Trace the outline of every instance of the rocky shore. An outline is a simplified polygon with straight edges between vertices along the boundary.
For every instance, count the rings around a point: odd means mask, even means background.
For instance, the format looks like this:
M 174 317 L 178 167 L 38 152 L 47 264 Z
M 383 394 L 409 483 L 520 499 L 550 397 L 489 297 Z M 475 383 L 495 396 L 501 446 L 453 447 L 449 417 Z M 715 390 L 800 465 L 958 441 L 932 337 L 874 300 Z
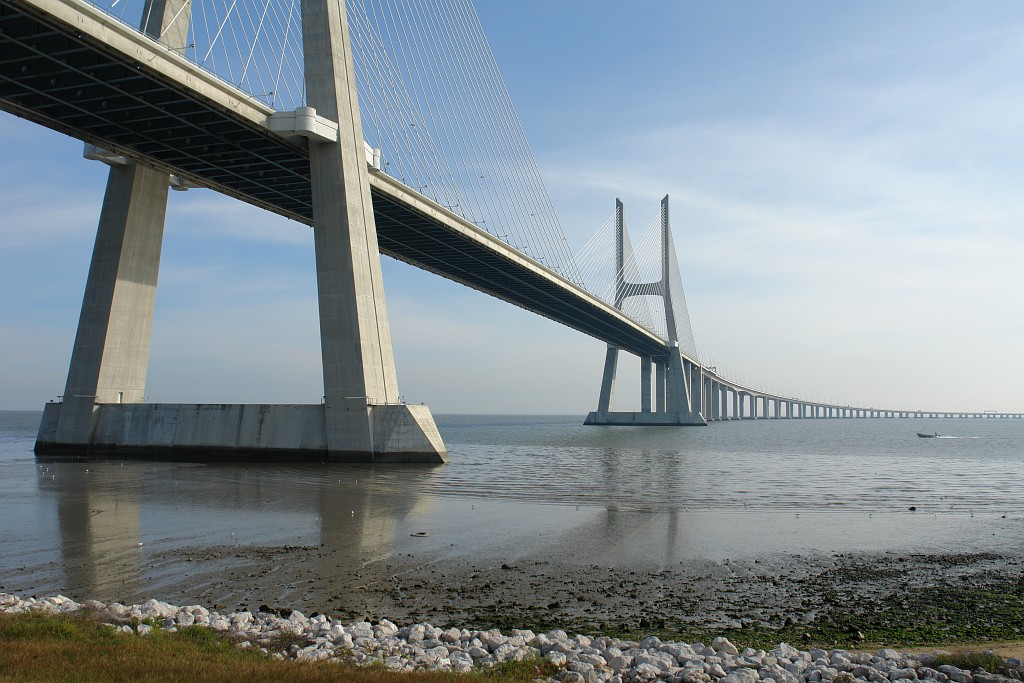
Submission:
M 665 642 L 653 635 L 634 641 L 604 636 L 570 635 L 561 629 L 542 633 L 521 629 L 479 631 L 452 627 L 444 629 L 422 623 L 400 626 L 386 620 L 345 623 L 321 614 L 304 615 L 300 612 L 262 607 L 259 611 L 219 612 L 197 605 L 179 607 L 153 599 L 134 605 L 87 600 L 81 603 L 63 596 L 26 599 L 0 592 L 0 611 L 11 613 L 38 611 L 54 614 L 86 613 L 130 637 L 146 637 L 156 629 L 171 631 L 197 625 L 225 634 L 244 649 L 261 649 L 274 657 L 306 661 L 334 660 L 366 665 L 377 663 L 395 671 L 432 670 L 463 672 L 491 668 L 503 662 L 542 658 L 558 669 L 554 679 L 567 683 L 615 683 L 662 680 L 679 683 L 912 683 L 923 680 L 938 683 L 1003 683 L 1024 678 L 1024 662 L 1015 658 L 988 658 L 994 671 L 963 669 L 944 661 L 943 653 L 913 654 L 885 648 L 873 654 L 836 649 L 799 649 L 783 643 L 767 651 L 750 648 L 740 650 L 725 637 L 715 637 L 708 643 Z

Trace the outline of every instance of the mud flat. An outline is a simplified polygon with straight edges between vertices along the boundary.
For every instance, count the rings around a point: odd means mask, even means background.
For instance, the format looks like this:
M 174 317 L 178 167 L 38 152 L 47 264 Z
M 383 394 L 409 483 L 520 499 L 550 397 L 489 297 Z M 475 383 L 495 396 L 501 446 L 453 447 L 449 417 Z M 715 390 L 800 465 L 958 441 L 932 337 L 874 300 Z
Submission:
M 180 555 L 187 552 L 190 571 L 162 584 L 161 594 L 205 602 L 227 609 L 255 608 L 261 604 L 334 614 L 340 618 L 372 621 L 386 618 L 400 623 L 429 622 L 439 627 L 561 629 L 571 632 L 697 639 L 722 634 L 745 644 L 767 645 L 781 641 L 822 646 L 901 645 L 1020 640 L 1024 626 L 1024 573 L 1020 556 L 991 553 L 939 554 L 904 554 L 778 555 L 769 558 L 692 562 L 661 569 L 581 565 L 554 557 L 527 557 L 511 562 L 479 563 L 467 558 L 445 559 L 409 555 L 368 561 L 343 574 L 318 570 L 353 563 L 318 546 L 234 546 L 178 551 L 161 560 L 168 566 L 181 566 Z

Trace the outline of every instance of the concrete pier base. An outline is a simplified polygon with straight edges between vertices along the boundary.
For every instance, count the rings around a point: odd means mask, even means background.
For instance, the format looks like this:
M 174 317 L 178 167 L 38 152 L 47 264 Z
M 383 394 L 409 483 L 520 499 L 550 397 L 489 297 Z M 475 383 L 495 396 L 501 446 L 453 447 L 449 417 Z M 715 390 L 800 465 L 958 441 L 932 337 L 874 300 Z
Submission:
M 336 140 L 328 138 L 310 144 L 309 153 L 324 388 L 321 405 L 247 405 L 143 404 L 168 188 L 168 174 L 132 161 L 111 170 L 63 401 L 47 405 L 35 449 L 40 456 L 152 457 L 188 460 L 315 460 L 341 462 L 447 462 L 446 450 L 428 408 L 400 403 L 383 283 L 345 5 L 327 0 L 302 0 L 304 69 L 308 105 L 339 126 Z M 144 29 L 152 38 L 168 37 L 181 46 L 188 32 L 187 0 L 147 0 Z
M 49 403 L 45 407 L 36 445 L 36 455 L 46 457 L 153 459 L 196 461 L 416 463 L 447 463 L 447 455 L 428 408 L 421 405 L 367 405 L 367 415 L 372 428 L 372 451 L 340 451 L 328 448 L 324 405 L 196 404 L 97 404 L 93 407 L 89 438 L 69 442 L 60 440 L 57 434 L 63 403 Z
M 631 426 L 706 426 L 706 422 L 702 415 L 689 413 L 675 414 L 644 412 L 601 412 L 595 411 L 589 413 L 585 420 L 584 425 Z

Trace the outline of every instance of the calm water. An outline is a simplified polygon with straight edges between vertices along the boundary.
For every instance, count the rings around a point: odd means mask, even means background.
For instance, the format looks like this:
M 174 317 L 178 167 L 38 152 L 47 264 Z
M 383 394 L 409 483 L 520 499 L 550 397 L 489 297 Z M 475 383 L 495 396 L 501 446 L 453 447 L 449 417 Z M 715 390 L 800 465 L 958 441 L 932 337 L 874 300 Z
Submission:
M 1024 491 L 1018 477 L 1024 460 L 1024 420 L 917 419 L 741 422 L 698 428 L 585 428 L 580 417 L 439 416 L 438 423 L 453 461 L 445 466 L 241 466 L 138 462 L 38 463 L 31 453 L 40 413 L 0 413 L 0 590 L 43 593 L 61 591 L 81 597 L 187 596 L 180 579 L 211 549 L 323 547 L 349 559 L 310 572 L 350 571 L 387 558 L 416 556 L 432 563 L 464 558 L 501 563 L 505 559 L 554 558 L 571 566 L 659 566 L 732 557 L 806 553 L 997 550 L 1018 553 L 1024 548 Z M 915 431 L 937 432 L 956 438 L 919 439 Z

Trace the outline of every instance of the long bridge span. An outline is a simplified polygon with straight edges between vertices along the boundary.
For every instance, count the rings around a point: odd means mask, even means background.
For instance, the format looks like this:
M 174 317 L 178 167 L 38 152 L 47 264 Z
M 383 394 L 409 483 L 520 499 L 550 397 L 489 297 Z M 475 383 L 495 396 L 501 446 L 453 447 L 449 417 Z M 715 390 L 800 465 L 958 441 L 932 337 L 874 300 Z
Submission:
M 821 403 L 763 392 L 731 380 L 698 361 L 676 263 L 666 196 L 661 208 L 660 280 L 631 281 L 628 267 L 631 256 L 620 204 L 616 213 L 615 274 L 610 297 L 589 288 L 573 263 L 544 256 L 492 229 L 450 199 L 425 194 L 415 180 L 405 182 L 364 136 L 356 84 L 352 8 L 336 0 L 292 1 L 301 11 L 304 98 L 283 111 L 187 58 L 180 47 L 195 39 L 195 11 L 189 0 L 146 0 L 139 29 L 84 0 L 1 0 L 0 5 L 0 108 L 86 142 L 90 155 L 112 166 L 63 402 L 47 405 L 36 451 L 42 454 L 136 452 L 175 457 L 322 457 L 339 460 L 444 460 L 446 451 L 427 408 L 399 403 L 377 251 L 502 299 L 608 343 L 599 407 L 586 420 L 593 425 L 683 425 L 730 419 L 916 417 L 929 416 L 1022 417 L 1017 414 L 912 411 Z M 313 227 L 316 248 L 325 387 L 323 404 L 307 406 L 227 406 L 142 404 L 167 187 L 207 187 Z M 624 413 L 611 409 L 619 350 L 641 358 L 641 411 Z M 664 323 L 655 327 L 628 313 L 629 298 L 656 299 Z

